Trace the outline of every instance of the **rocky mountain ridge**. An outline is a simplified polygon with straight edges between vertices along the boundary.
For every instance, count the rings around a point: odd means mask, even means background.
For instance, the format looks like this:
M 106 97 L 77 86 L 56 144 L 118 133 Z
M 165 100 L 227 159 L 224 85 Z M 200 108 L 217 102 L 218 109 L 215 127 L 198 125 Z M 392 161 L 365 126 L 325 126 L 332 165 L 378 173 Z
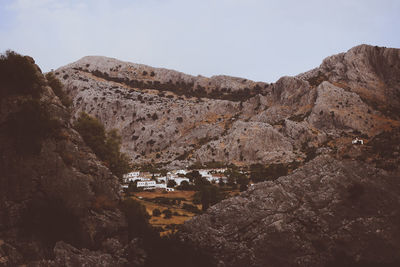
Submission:
M 72 118 L 84 111 L 96 116 L 110 129 L 118 128 L 123 137 L 124 149 L 136 163 L 162 162 L 171 167 L 182 166 L 196 162 L 219 161 L 238 164 L 284 162 L 305 164 L 288 175 L 269 182 L 259 183 L 237 196 L 223 201 L 186 223 L 179 236 L 181 240 L 211 254 L 220 266 L 398 266 L 400 262 L 399 166 L 400 160 L 399 96 L 400 50 L 361 45 L 341 54 L 327 58 L 320 67 L 294 77 L 285 77 L 260 89 L 250 81 L 228 77 L 203 79 L 216 79 L 218 86 L 201 89 L 198 93 L 170 78 L 176 73 L 168 70 L 162 83 L 149 85 L 142 76 L 157 77 L 157 69 L 103 58 L 88 58 L 57 70 L 55 74 L 63 81 L 67 93 L 73 98 Z M 13 266 L 23 264 L 30 266 L 137 266 L 150 265 L 148 251 L 143 250 L 138 239 L 128 240 L 129 219 L 116 204 L 120 201 L 119 181 L 94 155 L 71 125 L 70 111 L 59 100 L 32 59 L 11 54 L 11 61 L 3 65 L 5 56 L 1 56 L 0 69 L 0 266 Z M 364 146 L 353 146 L 350 141 L 357 136 L 366 141 Z M 142 69 L 140 78 L 134 78 L 135 66 Z M 110 70 L 117 67 L 128 68 L 126 73 Z M 191 255 L 184 245 L 181 257 Z M 249 96 L 241 97 L 248 87 Z M 197 78 L 187 75 L 188 80 Z
M 213 206 L 204 214 L 196 217 L 185 223 L 184 228 L 180 233 L 182 238 L 193 241 L 204 249 L 212 252 L 219 266 L 397 266 L 400 262 L 400 230 L 399 226 L 400 216 L 398 207 L 400 191 L 399 172 L 393 173 L 374 168 L 364 163 L 350 159 L 340 161 L 326 155 L 316 158 L 286 177 L 280 177 L 277 181 L 258 183 L 238 196 L 223 201 Z
M 326 58 L 320 67 L 294 77 L 283 77 L 273 84 L 254 82 L 244 79 L 225 76 L 197 77 L 170 70 L 156 68 L 103 57 L 85 57 L 78 61 L 56 70 L 55 74 L 61 79 L 73 101 L 73 111 L 75 116 L 84 111 L 99 118 L 109 129 L 118 128 L 123 138 L 123 149 L 135 163 L 163 163 L 170 167 L 185 166 L 198 162 L 219 161 L 226 164 L 248 165 L 254 163 L 305 162 L 308 152 L 330 143 L 330 148 L 339 149 L 353 138 L 362 135 L 367 140 L 384 131 L 390 131 L 400 126 L 398 109 L 400 105 L 399 86 L 400 64 L 400 49 L 360 45 L 340 54 Z
M 0 86 L 0 242 L 0 266 L 18 266 L 25 264 L 32 266 L 69 266 L 83 264 L 83 261 L 76 260 L 68 262 L 73 255 L 68 249 L 75 247 L 91 249 L 94 254 L 105 257 L 116 266 L 124 266 L 119 261 L 127 263 L 126 259 L 118 258 L 105 251 L 102 242 L 116 242 L 122 252 L 124 248 L 123 240 L 127 241 L 126 232 L 127 223 L 124 214 L 116 208 L 121 199 L 121 190 L 119 180 L 97 158 L 85 144 L 78 132 L 73 129 L 70 122 L 70 113 L 54 93 L 32 58 L 10 52 L 5 56 L 1 55 Z M 5 73 L 4 66 L 12 75 Z M 56 243 L 55 257 L 53 248 Z

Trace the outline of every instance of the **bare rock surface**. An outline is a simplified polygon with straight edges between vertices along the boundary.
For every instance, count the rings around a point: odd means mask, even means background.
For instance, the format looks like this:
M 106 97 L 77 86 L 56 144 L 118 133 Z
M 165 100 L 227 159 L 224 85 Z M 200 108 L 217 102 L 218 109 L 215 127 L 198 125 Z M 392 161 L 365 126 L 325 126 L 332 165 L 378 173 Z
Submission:
M 289 162 L 293 161 L 295 158 L 292 145 L 286 138 L 269 124 L 260 122 L 250 122 L 238 121 L 233 124 L 231 129 L 226 134 L 215 141 L 212 141 L 197 150 L 195 156 L 196 160 L 200 162 L 205 162 L 210 159 L 209 155 L 211 154 L 211 160 L 222 162 L 234 162 L 239 163 L 245 161 L 249 163 L 266 162 L 281 162 L 279 161 Z
M 361 134 L 366 138 L 371 138 L 385 131 L 390 131 L 399 126 L 400 86 L 400 58 L 398 49 L 360 45 L 346 52 L 326 58 L 319 67 L 294 77 L 286 76 L 271 84 L 251 81 L 243 78 L 224 76 L 207 77 L 186 75 L 180 72 L 96 56 L 89 56 L 56 70 L 55 74 L 61 79 L 73 101 L 74 118 L 84 111 L 100 119 L 108 129 L 117 128 L 122 136 L 122 148 L 136 164 L 145 164 L 151 162 L 162 163 L 170 167 L 186 166 L 197 161 L 204 163 L 212 159 L 223 162 L 234 162 L 241 165 L 256 163 L 289 162 L 304 159 L 304 147 L 322 146 L 331 138 L 336 146 L 342 145 L 337 139 L 348 137 L 354 138 Z M 269 125 L 279 132 L 279 138 L 274 134 L 261 134 L 262 140 L 254 141 L 255 131 L 241 132 L 245 127 L 232 129 L 232 125 L 243 125 L 250 122 L 262 123 L 267 132 L 272 133 Z M 232 139 L 248 135 L 238 142 Z M 282 148 L 287 149 L 286 153 L 282 153 Z M 289 143 L 293 146 L 280 146 Z M 277 145 L 270 145 L 278 140 Z
M 224 201 L 212 207 L 205 213 L 185 223 L 182 238 L 191 240 L 205 249 L 212 251 L 220 266 L 393 266 L 400 261 L 400 256 L 398 252 L 400 248 L 400 215 L 398 207 L 400 200 L 400 192 L 399 175 L 370 167 L 362 163 L 352 160 L 339 161 L 328 156 L 320 156 L 288 176 L 280 178 L 273 182 L 266 182 L 257 184 L 238 196 Z

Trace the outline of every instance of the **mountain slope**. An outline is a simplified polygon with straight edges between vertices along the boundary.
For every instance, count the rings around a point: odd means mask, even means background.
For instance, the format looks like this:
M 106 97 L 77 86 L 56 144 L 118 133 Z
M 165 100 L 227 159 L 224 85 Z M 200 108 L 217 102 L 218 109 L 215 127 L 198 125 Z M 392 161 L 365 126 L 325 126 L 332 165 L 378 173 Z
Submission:
M 362 45 L 352 48 L 347 52 L 326 58 L 320 67 L 294 77 L 284 77 L 272 84 L 257 82 L 227 76 L 197 77 L 170 70 L 156 68 L 103 57 L 85 57 L 78 61 L 56 70 L 55 74 L 62 80 L 74 102 L 73 109 L 76 116 L 83 111 L 98 117 L 109 129 L 118 128 L 123 138 L 123 150 L 137 163 L 159 162 L 173 166 L 189 165 L 195 162 L 217 161 L 239 164 L 305 161 L 307 150 L 322 146 L 333 139 L 333 146 L 342 147 L 343 138 L 352 138 L 361 134 L 368 139 L 384 131 L 390 131 L 400 125 L 398 113 L 400 84 L 399 50 Z
M 85 144 L 79 134 L 70 126 L 70 114 L 47 84 L 46 80 L 32 58 L 18 55 L 11 52 L 5 56 L 1 55 L 0 86 L 0 174 L 0 266 L 17 266 L 28 263 L 37 264 L 33 266 L 56 266 L 48 264 L 39 265 L 39 261 L 53 257 L 53 248 L 57 241 L 63 240 L 77 247 L 84 247 L 96 250 L 100 248 L 102 242 L 109 238 L 120 238 L 127 225 L 124 215 L 116 207 L 121 198 L 119 180 L 96 157 Z M 9 71 L 13 75 L 4 75 L 4 67 Z M 109 261 L 115 263 L 119 260 L 115 258 Z
M 296 170 L 290 175 L 271 182 L 258 183 L 240 195 L 223 201 L 210 208 L 205 214 L 196 217 L 185 223 L 184 228 L 181 232 L 181 237 L 200 245 L 205 250 L 212 251 L 220 266 L 397 266 L 400 262 L 400 227 L 400 214 L 398 208 L 400 201 L 400 192 L 399 173 L 389 173 L 352 160 L 339 161 L 328 156 L 320 156 L 306 164 L 303 168 Z

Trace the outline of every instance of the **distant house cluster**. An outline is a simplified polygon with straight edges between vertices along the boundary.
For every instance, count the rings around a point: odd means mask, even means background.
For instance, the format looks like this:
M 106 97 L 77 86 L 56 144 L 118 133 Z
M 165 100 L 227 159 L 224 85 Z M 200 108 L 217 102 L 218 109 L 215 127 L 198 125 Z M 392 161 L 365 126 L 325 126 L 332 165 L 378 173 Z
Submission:
M 220 168 L 222 169 L 204 169 L 198 170 L 201 176 L 202 176 L 208 180 L 210 182 L 216 182 L 220 180 L 221 178 L 226 184 L 227 180 L 227 179 L 224 173 L 228 169 L 224 168 Z
M 364 143 L 365 142 L 361 139 L 358 138 L 358 137 L 352 140 L 352 142 L 353 145 L 363 145 Z
M 189 179 L 184 176 L 189 172 L 183 169 L 168 172 L 166 176 L 162 176 L 160 173 L 156 173 L 142 172 L 136 171 L 128 173 L 123 176 L 123 188 L 128 188 L 130 183 L 136 182 L 137 188 L 141 188 L 144 190 L 148 190 L 161 189 L 167 191 L 174 191 L 173 187 L 168 187 L 169 181 L 174 181 L 174 187 L 177 186 L 181 185 L 181 183 L 185 181 L 189 184 L 191 183 Z M 226 183 L 227 179 L 224 173 L 227 169 L 199 169 L 199 174 L 205 178 L 211 183 L 220 181 L 221 180 Z

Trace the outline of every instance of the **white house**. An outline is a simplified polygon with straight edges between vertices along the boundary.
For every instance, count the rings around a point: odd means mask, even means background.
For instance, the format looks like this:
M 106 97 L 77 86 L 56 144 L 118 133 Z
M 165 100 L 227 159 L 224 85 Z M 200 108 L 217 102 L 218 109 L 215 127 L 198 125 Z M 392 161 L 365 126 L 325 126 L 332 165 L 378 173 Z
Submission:
M 137 184 L 138 189 L 139 187 L 143 187 L 144 190 L 149 189 L 154 189 L 156 186 L 156 181 L 152 180 L 146 180 L 142 181 L 138 181 Z
M 175 174 L 180 175 L 178 174 L 186 175 L 187 173 L 187 171 L 185 170 L 181 170 L 183 169 L 175 171 Z
M 226 178 L 223 174 L 225 169 L 200 169 L 202 170 L 198 170 L 201 176 L 202 176 L 208 180 L 210 182 L 214 182 L 212 181 L 218 182 L 221 177 L 224 181 Z
M 207 179 L 207 180 L 212 178 L 212 176 L 210 172 L 210 170 L 206 169 L 200 169 L 202 170 L 198 170 L 199 174 L 205 178 Z
M 140 181 L 147 179 L 140 175 L 140 172 L 129 172 L 131 173 L 124 174 L 123 177 L 125 183 L 134 182 L 137 180 L 142 180 Z
M 178 186 L 184 181 L 188 181 L 186 182 L 190 183 L 190 180 L 188 178 L 184 178 L 178 177 L 173 179 L 176 183 Z
M 179 185 L 184 181 L 188 181 L 186 182 L 190 183 L 190 180 L 187 178 L 178 177 L 173 175 L 171 175 L 167 177 L 161 177 L 157 178 L 157 182 L 160 183 L 162 182 L 163 183 L 166 185 L 167 184 L 169 180 L 173 180 L 175 181 L 177 185 Z
M 363 145 L 363 140 L 358 138 L 358 136 L 356 139 L 352 140 L 352 144 L 361 145 Z
M 140 173 L 141 172 L 136 171 L 135 172 L 131 172 L 123 175 L 123 178 L 132 178 L 139 177 Z
M 164 176 L 162 177 L 158 177 L 156 178 L 158 183 L 162 182 L 165 183 L 166 183 L 166 177 Z
M 167 187 L 165 183 L 156 183 L 155 186 L 155 188 L 159 188 L 164 189 Z

